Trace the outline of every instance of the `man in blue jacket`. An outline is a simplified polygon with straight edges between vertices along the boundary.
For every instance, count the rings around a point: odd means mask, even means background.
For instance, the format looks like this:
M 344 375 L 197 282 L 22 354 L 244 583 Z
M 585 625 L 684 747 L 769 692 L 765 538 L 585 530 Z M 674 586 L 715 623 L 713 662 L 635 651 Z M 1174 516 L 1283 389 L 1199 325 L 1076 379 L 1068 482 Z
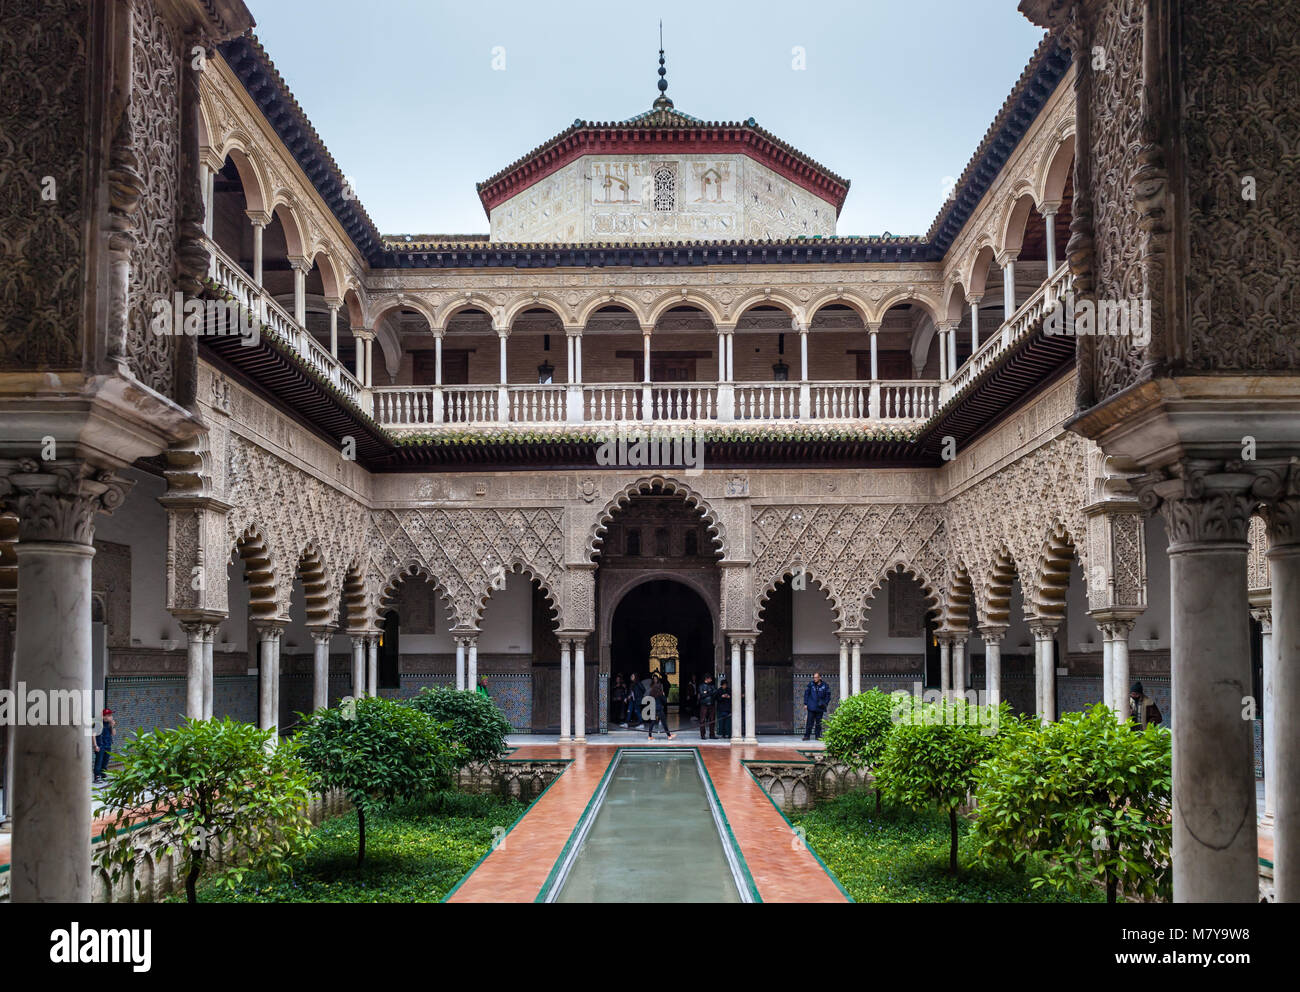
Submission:
M 808 741 L 811 734 L 816 740 L 821 740 L 822 724 L 823 717 L 830 701 L 830 690 L 828 685 L 822 681 L 819 673 L 814 673 L 812 680 L 805 689 L 804 702 L 807 715 L 803 740 Z

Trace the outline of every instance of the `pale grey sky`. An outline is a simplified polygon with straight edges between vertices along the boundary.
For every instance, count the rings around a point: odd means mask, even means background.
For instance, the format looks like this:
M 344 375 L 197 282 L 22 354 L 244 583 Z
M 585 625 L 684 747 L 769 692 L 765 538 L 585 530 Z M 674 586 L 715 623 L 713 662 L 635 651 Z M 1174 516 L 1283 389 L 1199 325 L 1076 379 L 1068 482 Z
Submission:
M 945 178 L 959 176 L 1042 36 L 1007 0 L 780 0 L 673 0 L 636 4 L 605 0 L 454 2 L 443 0 L 248 0 L 262 42 L 382 233 L 486 233 L 489 225 L 474 186 L 569 126 L 575 120 L 618 121 L 648 110 L 657 93 L 658 19 L 663 18 L 670 95 L 678 110 L 707 120 L 742 121 L 749 118 L 853 183 L 837 227 L 840 234 L 924 234 L 941 204 Z M 796 69 L 799 48 L 806 68 Z

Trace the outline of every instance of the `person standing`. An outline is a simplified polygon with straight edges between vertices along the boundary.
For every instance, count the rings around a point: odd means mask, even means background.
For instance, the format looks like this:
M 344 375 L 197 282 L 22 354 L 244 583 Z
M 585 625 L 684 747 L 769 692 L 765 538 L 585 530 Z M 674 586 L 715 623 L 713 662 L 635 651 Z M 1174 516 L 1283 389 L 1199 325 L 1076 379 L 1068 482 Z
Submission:
M 487 687 L 487 675 L 480 675 L 479 681 L 477 686 L 476 691 L 485 698 L 490 700 L 491 698 L 490 693 Z
M 723 739 L 729 739 L 732 735 L 731 721 L 732 717 L 732 694 L 725 673 L 720 678 L 716 697 L 717 717 L 717 734 Z
M 806 722 L 803 740 L 807 741 L 812 734 L 817 740 L 821 739 L 823 717 L 830 701 L 830 690 L 828 685 L 822 681 L 819 673 L 814 673 L 812 680 L 805 689 L 804 702 L 806 713 Z
M 1145 695 L 1142 683 L 1139 679 L 1131 688 L 1129 705 L 1132 722 L 1132 729 L 1136 732 L 1143 732 L 1149 724 L 1158 725 L 1162 723 L 1162 715 L 1154 700 Z
M 105 708 L 102 712 L 103 723 L 101 732 L 92 738 L 94 750 L 93 771 L 93 782 L 98 783 L 103 781 L 110 758 L 112 749 L 115 724 L 115 720 L 112 709 Z
M 629 726 L 634 729 L 642 723 L 641 711 L 643 703 L 644 687 L 635 672 L 630 675 L 628 691 L 628 703 L 627 722 L 624 726 Z
M 718 691 L 714 683 L 712 673 L 707 673 L 700 687 L 698 695 L 699 701 L 699 724 L 701 739 L 717 739 L 715 722 L 716 718 L 716 699 Z
M 654 730 L 657 723 L 662 723 L 667 740 L 676 739 L 669 729 L 666 722 L 667 710 L 667 693 L 665 680 L 657 677 L 652 680 L 649 692 L 649 696 L 653 702 L 654 707 L 647 727 L 649 740 L 654 740 Z

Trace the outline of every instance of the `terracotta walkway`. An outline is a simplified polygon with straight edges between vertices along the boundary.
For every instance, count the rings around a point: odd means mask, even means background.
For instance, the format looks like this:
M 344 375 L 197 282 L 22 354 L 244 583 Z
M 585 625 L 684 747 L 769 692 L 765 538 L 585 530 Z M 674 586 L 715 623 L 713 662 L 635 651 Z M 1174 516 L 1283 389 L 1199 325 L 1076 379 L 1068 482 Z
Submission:
M 522 746 L 511 758 L 573 758 L 573 762 L 506 837 L 504 843 L 478 866 L 447 901 L 454 902 L 534 902 L 618 748 L 612 745 L 590 744 L 583 747 L 560 745 Z M 844 896 L 810 852 L 798 845 L 791 828 L 743 766 L 740 759 L 760 756 L 760 748 L 700 748 L 705 765 L 763 902 L 846 902 Z M 760 757 L 770 760 L 798 760 L 801 756 L 795 749 L 762 747 Z M 675 742 L 655 745 L 661 747 L 691 746 L 685 734 Z

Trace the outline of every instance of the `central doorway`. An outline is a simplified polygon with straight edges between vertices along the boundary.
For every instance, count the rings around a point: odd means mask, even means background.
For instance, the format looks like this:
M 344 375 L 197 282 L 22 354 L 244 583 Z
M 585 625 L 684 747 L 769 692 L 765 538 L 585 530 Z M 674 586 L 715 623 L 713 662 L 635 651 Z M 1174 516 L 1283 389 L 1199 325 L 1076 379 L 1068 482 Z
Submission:
M 694 704 L 694 689 L 707 674 L 713 674 L 716 681 L 714 624 L 710 610 L 699 594 L 685 584 L 668 578 L 649 580 L 633 587 L 621 599 L 614 611 L 609 648 L 611 685 L 627 684 L 633 672 L 643 680 L 651 674 L 652 667 L 666 669 L 663 673 L 670 684 L 669 727 L 688 728 L 697 714 Z M 676 639 L 677 662 L 651 662 L 652 639 L 665 633 Z

